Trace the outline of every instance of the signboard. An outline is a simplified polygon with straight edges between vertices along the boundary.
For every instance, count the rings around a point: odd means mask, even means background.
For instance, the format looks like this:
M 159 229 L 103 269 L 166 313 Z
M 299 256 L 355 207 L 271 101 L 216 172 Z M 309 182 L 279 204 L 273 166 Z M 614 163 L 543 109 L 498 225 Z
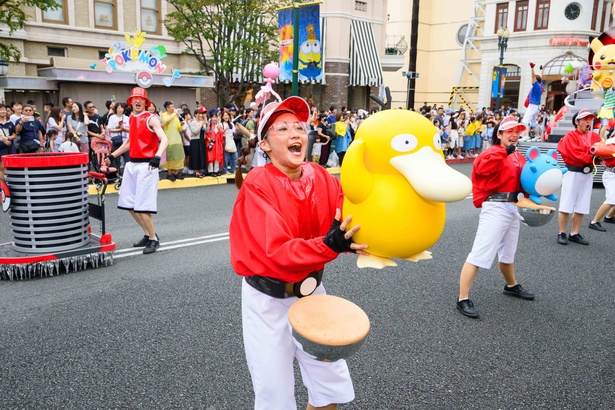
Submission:
M 299 81 L 322 81 L 322 43 L 320 37 L 321 32 L 320 27 L 320 7 L 318 3 L 299 7 L 299 25 L 298 29 L 299 45 L 298 73 Z M 279 53 L 280 81 L 292 81 L 293 53 L 294 28 L 293 23 L 293 8 L 287 8 L 278 11 L 278 25 L 280 46 L 279 47 Z

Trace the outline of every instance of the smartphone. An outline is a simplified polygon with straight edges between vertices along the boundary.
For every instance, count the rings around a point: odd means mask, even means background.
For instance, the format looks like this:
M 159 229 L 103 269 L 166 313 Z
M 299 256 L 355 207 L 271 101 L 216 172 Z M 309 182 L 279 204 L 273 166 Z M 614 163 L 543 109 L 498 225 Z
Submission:
M 34 121 L 34 116 L 25 116 L 26 121 Z

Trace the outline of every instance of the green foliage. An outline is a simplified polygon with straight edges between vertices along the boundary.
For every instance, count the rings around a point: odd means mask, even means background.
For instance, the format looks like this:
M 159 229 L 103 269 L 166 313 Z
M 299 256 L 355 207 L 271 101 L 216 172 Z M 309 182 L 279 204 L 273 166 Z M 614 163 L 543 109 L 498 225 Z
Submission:
M 37 7 L 44 11 L 57 9 L 56 0 L 0 0 L 0 21 L 4 23 L 8 26 L 8 33 L 10 37 L 14 31 L 22 29 L 24 27 L 27 17 L 23 8 L 32 7 Z M 12 44 L 2 41 L 0 44 L 0 58 L 6 61 L 12 59 L 19 62 L 22 53 Z
M 164 22 L 170 36 L 186 45 L 188 53 L 194 55 L 200 63 L 202 72 L 214 74 L 216 81 L 216 93 L 222 103 L 240 101 L 245 95 L 247 88 L 253 85 L 262 75 L 262 69 L 269 61 L 278 61 L 277 9 L 285 3 L 290 4 L 290 0 L 275 2 L 267 0 L 166 0 L 171 6 Z

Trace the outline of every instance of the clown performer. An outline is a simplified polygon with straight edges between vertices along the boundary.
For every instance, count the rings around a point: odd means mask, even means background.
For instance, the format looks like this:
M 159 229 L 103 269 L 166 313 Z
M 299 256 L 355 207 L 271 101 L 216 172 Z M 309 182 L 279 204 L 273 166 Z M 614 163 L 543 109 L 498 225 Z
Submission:
M 479 318 L 479 312 L 469 298 L 469 292 L 479 268 L 490 269 L 496 254 L 499 260 L 498 266 L 505 280 L 504 294 L 527 300 L 533 300 L 535 296 L 517 283 L 515 276 L 514 261 L 520 229 L 520 218 L 516 205 L 520 192 L 520 174 L 526 161 L 524 156 L 517 151 L 516 145 L 521 133 L 527 127 L 518 123 L 515 116 L 507 116 L 495 127 L 491 141 L 492 146 L 478 156 L 473 165 L 472 178 L 474 207 L 481 208 L 478 227 L 472 249 L 462 269 L 460 276 L 460 287 L 457 308 L 463 315 L 472 318 Z
M 596 143 L 601 142 L 600 136 L 591 130 L 596 116 L 587 109 L 582 109 L 573 115 L 572 122 L 576 129 L 569 132 L 558 142 L 557 149 L 570 172 L 564 174 L 562 184 L 558 218 L 559 230 L 557 242 L 562 245 L 567 245 L 569 241 L 584 245 L 590 244 L 579 232 L 585 214 L 589 214 L 591 194 L 593 185 L 594 156 L 589 149 Z M 566 236 L 566 228 L 572 212 L 572 219 L 570 236 Z
M 324 265 L 333 260 L 342 252 L 356 252 L 364 255 L 367 245 L 353 243 L 352 237 L 358 229 L 358 225 L 346 231 L 351 215 L 340 223 L 343 194 L 338 180 L 317 164 L 304 161 L 308 144 L 307 123 L 310 115 L 308 103 L 299 97 L 290 97 L 281 102 L 272 102 L 263 108 L 257 132 L 258 144 L 272 162 L 252 169 L 239 190 L 230 224 L 231 263 L 236 273 L 244 277 L 242 284 L 242 317 L 245 352 L 255 394 L 255 409 L 270 410 L 284 410 L 295 409 L 293 360 L 298 360 L 303 381 L 308 391 L 308 409 L 337 409 L 337 403 L 345 403 L 354 400 L 354 391 L 348 368 L 345 360 L 326 362 L 316 360 L 305 352 L 292 336 L 287 315 L 289 307 L 300 297 L 312 294 L 324 294 L 325 290 L 321 282 Z
M 128 210 L 132 216 L 141 227 L 145 234 L 141 240 L 133 244 L 134 247 L 144 247 L 143 254 L 152 254 L 159 248 L 159 238 L 155 231 L 152 215 L 157 212 L 158 172 L 161 156 L 169 144 L 158 116 L 151 113 L 147 110 L 151 103 L 147 97 L 146 89 L 135 87 L 126 102 L 133 110 L 129 120 L 129 135 L 126 141 L 117 149 L 106 157 L 105 161 L 108 166 L 118 157 L 128 150 L 130 159 L 125 166 L 118 202 L 118 208 Z

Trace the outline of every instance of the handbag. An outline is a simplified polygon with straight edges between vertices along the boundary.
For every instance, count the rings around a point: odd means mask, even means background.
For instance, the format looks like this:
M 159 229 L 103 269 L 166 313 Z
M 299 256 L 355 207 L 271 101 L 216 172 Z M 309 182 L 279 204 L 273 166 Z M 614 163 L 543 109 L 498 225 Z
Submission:
M 111 136 L 111 141 L 113 145 L 115 145 L 119 146 L 123 144 L 123 140 L 122 135 L 116 135 L 112 137 Z

